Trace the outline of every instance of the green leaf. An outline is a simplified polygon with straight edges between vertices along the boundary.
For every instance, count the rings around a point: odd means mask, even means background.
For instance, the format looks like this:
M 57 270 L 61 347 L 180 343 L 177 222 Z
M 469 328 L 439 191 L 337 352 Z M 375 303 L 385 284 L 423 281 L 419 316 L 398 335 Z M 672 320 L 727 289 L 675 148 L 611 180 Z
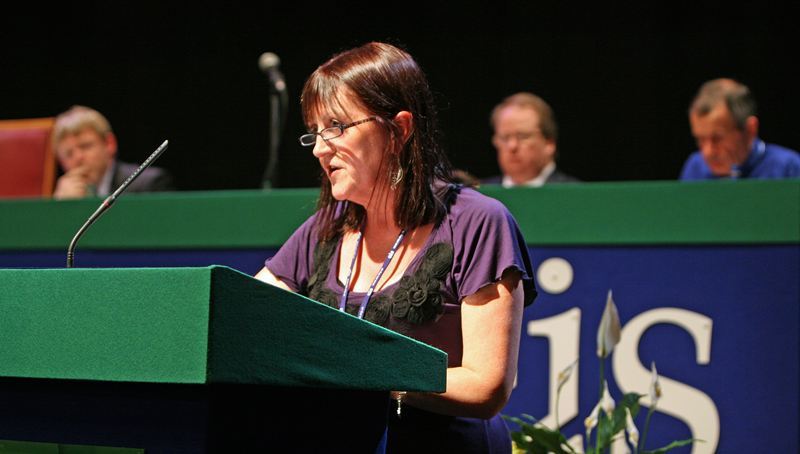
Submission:
M 520 449 L 523 449 L 530 453 L 537 454 L 545 454 L 549 453 L 562 454 L 574 454 L 575 452 L 567 443 L 566 438 L 558 431 L 552 430 L 540 424 L 531 424 L 519 418 L 501 415 L 501 417 L 519 426 L 520 431 L 512 431 L 511 434 L 512 439 Z M 537 421 L 529 415 L 522 415 L 531 421 Z
M 529 424 L 517 417 L 510 416 L 504 415 L 501 414 L 501 418 L 506 419 L 504 420 L 510 421 L 520 426 Z
M 640 409 L 639 400 L 645 395 L 632 392 L 624 395 L 617 408 L 621 407 L 630 409 L 631 415 L 634 419 L 636 417 Z
M 528 414 L 523 413 L 521 416 L 529 420 L 534 423 L 536 423 L 540 421 L 536 418 Z
M 626 428 L 626 409 L 630 410 L 632 418 L 638 414 L 640 408 L 639 403 L 639 399 L 644 395 L 636 393 L 626 393 L 617 405 L 611 415 L 606 414 L 604 410 L 600 412 L 597 430 L 597 451 L 602 452 L 610 446 L 615 436 Z
M 696 441 L 702 442 L 702 440 L 694 439 L 686 439 L 684 440 L 674 441 L 668 445 L 658 449 L 650 451 L 651 450 L 643 450 L 639 452 L 642 454 L 661 454 L 665 453 L 670 450 L 679 447 L 689 445 Z
M 549 452 L 557 454 L 569 454 L 562 446 L 562 443 L 566 444 L 566 438 L 559 432 L 552 431 L 548 429 L 544 429 L 540 427 L 536 427 L 537 434 L 533 436 L 534 442 L 542 446 Z
M 597 452 L 603 452 L 611 444 L 611 440 L 617 431 L 614 430 L 613 420 L 606 414 L 604 410 L 601 410 L 598 420 L 597 433 L 597 439 L 596 446 Z
M 526 440 L 526 436 L 521 432 L 512 432 L 511 437 L 513 441 L 519 448 L 524 450 L 527 452 L 531 452 L 533 446 L 532 442 Z
M 626 408 L 630 411 L 632 419 L 636 417 L 640 409 L 639 400 L 644 395 L 636 393 L 626 393 L 615 408 L 611 419 L 613 422 L 612 435 L 626 428 Z
M 516 417 L 504 415 L 500 414 L 501 418 L 512 422 L 516 424 L 521 427 L 526 426 L 531 426 L 539 422 L 538 420 L 532 416 L 528 414 L 522 414 L 521 416 L 529 420 L 531 422 L 524 421 L 521 419 Z

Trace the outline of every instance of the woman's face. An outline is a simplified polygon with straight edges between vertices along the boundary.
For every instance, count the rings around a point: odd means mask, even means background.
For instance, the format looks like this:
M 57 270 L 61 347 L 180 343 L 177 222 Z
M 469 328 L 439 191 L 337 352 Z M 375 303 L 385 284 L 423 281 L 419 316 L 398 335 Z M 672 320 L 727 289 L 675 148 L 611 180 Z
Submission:
M 318 159 L 331 184 L 331 194 L 337 200 L 347 200 L 367 207 L 373 192 L 379 194 L 387 182 L 387 176 L 383 175 L 388 167 L 382 162 L 389 146 L 389 134 L 375 121 L 368 121 L 345 129 L 342 135 L 326 141 L 318 135 L 313 150 L 314 156 Z M 350 101 L 347 96 L 342 96 L 341 106 L 344 113 L 337 114 L 323 107 L 308 126 L 311 131 L 317 131 L 340 124 L 345 125 L 372 117 L 373 115 L 362 107 Z

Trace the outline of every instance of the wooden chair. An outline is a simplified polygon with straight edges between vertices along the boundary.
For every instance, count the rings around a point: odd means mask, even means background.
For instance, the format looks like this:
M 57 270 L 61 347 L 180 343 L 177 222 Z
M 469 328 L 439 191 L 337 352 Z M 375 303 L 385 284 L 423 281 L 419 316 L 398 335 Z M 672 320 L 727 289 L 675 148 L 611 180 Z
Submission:
M 50 139 L 51 134 L 54 123 L 54 117 L 11 120 L 0 120 L 0 198 L 27 197 L 50 197 L 53 191 L 56 171 L 56 162 Z

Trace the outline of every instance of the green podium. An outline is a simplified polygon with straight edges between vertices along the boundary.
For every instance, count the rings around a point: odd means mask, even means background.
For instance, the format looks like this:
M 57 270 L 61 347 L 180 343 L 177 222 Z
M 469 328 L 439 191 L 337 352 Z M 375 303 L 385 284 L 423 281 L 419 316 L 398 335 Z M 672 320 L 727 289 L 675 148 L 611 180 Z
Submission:
M 203 268 L 56 269 L 0 270 L 0 439 L 144 449 L 146 453 L 170 452 L 269 452 L 288 445 L 290 451 L 373 452 L 380 447 L 385 428 L 389 390 L 445 391 L 447 359 L 444 352 L 306 298 L 263 283 L 228 267 L 214 266 Z

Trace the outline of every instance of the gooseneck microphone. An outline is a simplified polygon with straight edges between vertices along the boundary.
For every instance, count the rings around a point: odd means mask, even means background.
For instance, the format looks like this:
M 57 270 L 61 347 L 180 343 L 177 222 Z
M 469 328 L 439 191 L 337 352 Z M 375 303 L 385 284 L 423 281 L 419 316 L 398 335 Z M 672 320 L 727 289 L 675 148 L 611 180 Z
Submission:
M 74 250 L 78 241 L 85 232 L 104 212 L 108 210 L 122 193 L 140 174 L 143 171 L 153 163 L 166 149 L 168 145 L 168 141 L 166 139 L 122 184 L 110 195 L 106 198 L 92 215 L 87 220 L 77 232 L 70 242 L 67 252 L 67 268 L 73 268 Z
M 280 60 L 276 54 L 271 52 L 265 52 L 260 57 L 258 61 L 259 68 L 268 76 L 270 83 L 270 116 L 269 149 L 267 166 L 262 181 L 263 188 L 268 189 L 274 187 L 275 177 L 277 172 L 278 150 L 280 142 L 280 137 L 285 123 L 288 100 L 285 81 L 283 75 L 279 69 Z

